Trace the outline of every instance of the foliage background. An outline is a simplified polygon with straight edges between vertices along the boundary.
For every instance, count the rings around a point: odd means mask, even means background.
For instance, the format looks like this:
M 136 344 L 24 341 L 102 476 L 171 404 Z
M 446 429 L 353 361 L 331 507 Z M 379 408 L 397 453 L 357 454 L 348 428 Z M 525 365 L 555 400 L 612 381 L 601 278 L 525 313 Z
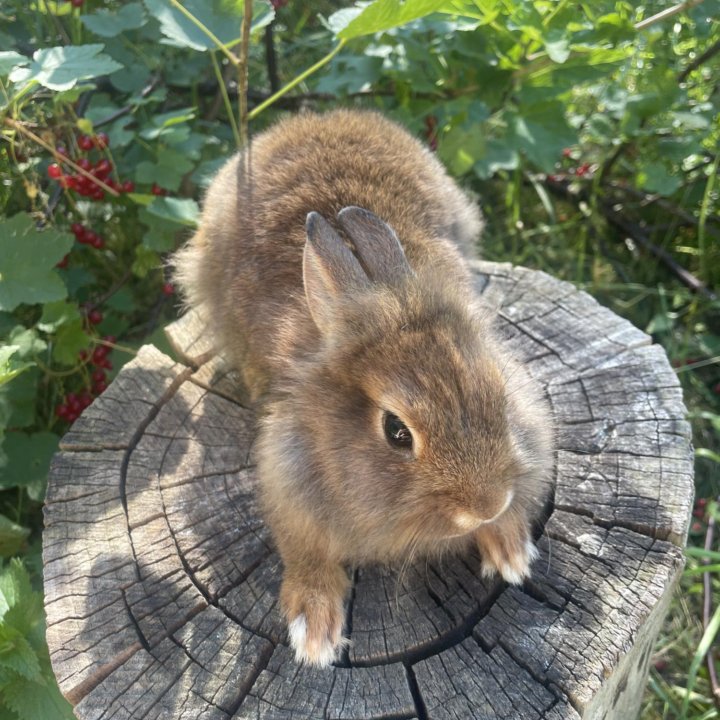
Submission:
M 720 231 L 717 171 L 720 160 L 720 2 L 616 1 L 474 0 L 377 0 L 358 8 L 324 0 L 313 3 L 255 1 L 248 66 L 251 135 L 285 112 L 350 104 L 381 109 L 425 139 L 464 186 L 477 195 L 488 220 L 483 256 L 539 268 L 579 285 L 663 344 L 683 383 L 697 444 L 697 496 L 687 572 L 655 652 L 643 718 L 717 718 L 719 709 L 703 654 L 717 633 L 720 559 L 713 535 L 720 481 L 720 305 L 714 291 L 720 280 Z M 73 716 L 54 684 L 44 639 L 41 586 L 41 509 L 49 461 L 70 421 L 94 398 L 140 345 L 151 341 L 168 352 L 161 329 L 177 312 L 162 263 L 196 223 L 197 201 L 216 169 L 238 145 L 243 124 L 237 120 L 241 3 L 237 0 L 57 0 L 1 0 L 0 15 L 0 169 L 0 558 L 0 716 L 38 720 Z M 267 100 L 289 82 L 291 92 Z M 69 158 L 95 178 L 87 181 Z

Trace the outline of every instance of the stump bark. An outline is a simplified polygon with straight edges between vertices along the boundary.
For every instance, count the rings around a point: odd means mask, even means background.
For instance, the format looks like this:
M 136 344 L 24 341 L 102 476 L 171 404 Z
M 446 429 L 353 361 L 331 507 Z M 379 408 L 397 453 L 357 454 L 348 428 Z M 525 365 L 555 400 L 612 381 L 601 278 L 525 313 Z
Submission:
M 198 321 L 190 314 L 169 328 L 180 362 L 147 345 L 65 435 L 52 467 L 45 512 L 44 562 L 48 644 L 57 681 L 79 718 L 159 718 L 216 720 L 222 718 L 509 718 L 588 718 L 628 720 L 638 713 L 653 645 L 681 568 L 693 494 L 692 451 L 679 384 L 663 352 L 649 337 L 570 285 L 541 273 L 502 264 L 476 263 L 477 288 L 498 312 L 500 330 L 545 388 L 557 420 L 559 436 L 553 494 L 537 544 L 541 555 L 523 588 L 481 579 L 477 556 L 414 565 L 398 579 L 397 571 L 379 567 L 356 569 L 347 614 L 348 653 L 337 667 L 320 670 L 294 664 L 277 604 L 281 567 L 257 508 L 252 447 L 254 418 L 232 376 L 212 353 Z

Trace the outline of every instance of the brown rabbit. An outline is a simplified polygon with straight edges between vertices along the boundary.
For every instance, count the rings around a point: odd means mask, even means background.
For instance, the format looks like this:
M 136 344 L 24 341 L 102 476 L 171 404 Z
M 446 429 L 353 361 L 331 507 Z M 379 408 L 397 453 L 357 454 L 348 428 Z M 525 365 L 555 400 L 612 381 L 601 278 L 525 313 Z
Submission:
M 198 308 L 224 356 L 240 371 L 261 413 L 257 456 L 263 507 L 285 567 L 280 599 L 297 659 L 324 666 L 334 660 L 342 644 L 344 602 L 349 586 L 346 566 L 404 558 L 410 553 L 437 554 L 476 541 L 482 554 L 484 574 L 499 572 L 507 582 L 521 583 L 536 553 L 530 532 L 532 518 L 542 504 L 552 461 L 551 420 L 542 394 L 493 334 L 488 313 L 477 301 L 464 255 L 480 233 L 480 215 L 430 152 L 400 127 L 375 113 L 340 110 L 323 115 L 303 114 L 282 121 L 252 141 L 250 173 L 239 154 L 228 162 L 209 188 L 199 232 L 176 257 L 176 276 L 190 306 Z

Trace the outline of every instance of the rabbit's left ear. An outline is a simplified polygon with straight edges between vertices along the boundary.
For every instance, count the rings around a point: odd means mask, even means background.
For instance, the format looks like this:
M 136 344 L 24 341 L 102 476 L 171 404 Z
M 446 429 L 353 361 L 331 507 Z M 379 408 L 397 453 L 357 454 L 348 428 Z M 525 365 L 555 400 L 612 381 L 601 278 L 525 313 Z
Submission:
M 342 228 L 346 231 L 369 278 L 373 281 L 392 286 L 400 284 L 404 279 L 413 274 L 402 247 L 394 230 L 374 213 L 359 207 L 350 206 L 341 210 L 337 217 Z
M 306 226 L 307 237 L 303 257 L 303 280 L 307 304 L 314 322 L 323 334 L 328 334 L 341 318 L 341 310 L 347 294 L 370 288 L 370 281 L 357 259 L 342 239 L 318 213 L 312 212 L 307 215 Z

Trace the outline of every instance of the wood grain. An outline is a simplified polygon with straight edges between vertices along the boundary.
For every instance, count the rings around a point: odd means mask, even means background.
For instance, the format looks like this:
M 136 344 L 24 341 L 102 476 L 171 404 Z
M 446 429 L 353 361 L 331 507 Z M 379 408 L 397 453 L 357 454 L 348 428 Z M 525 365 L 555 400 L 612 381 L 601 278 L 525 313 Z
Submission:
M 255 419 L 236 377 L 215 354 L 197 317 L 190 313 L 167 330 L 179 363 L 147 345 L 68 432 L 53 463 L 45 511 L 44 557 L 48 644 L 59 685 L 81 719 L 372 718 L 628 719 L 637 713 L 654 643 L 681 567 L 693 496 L 692 449 L 679 384 L 662 351 L 644 334 L 578 290 L 543 273 L 485 262 L 475 264 L 478 289 L 497 314 L 497 329 L 544 387 L 555 413 L 558 441 L 553 499 L 536 541 L 540 554 L 531 579 L 519 588 L 481 579 L 476 555 L 405 567 L 356 569 L 345 629 L 353 641 L 339 665 L 325 670 L 297 666 L 292 658 L 276 601 L 282 568 L 258 508 L 252 447 Z

